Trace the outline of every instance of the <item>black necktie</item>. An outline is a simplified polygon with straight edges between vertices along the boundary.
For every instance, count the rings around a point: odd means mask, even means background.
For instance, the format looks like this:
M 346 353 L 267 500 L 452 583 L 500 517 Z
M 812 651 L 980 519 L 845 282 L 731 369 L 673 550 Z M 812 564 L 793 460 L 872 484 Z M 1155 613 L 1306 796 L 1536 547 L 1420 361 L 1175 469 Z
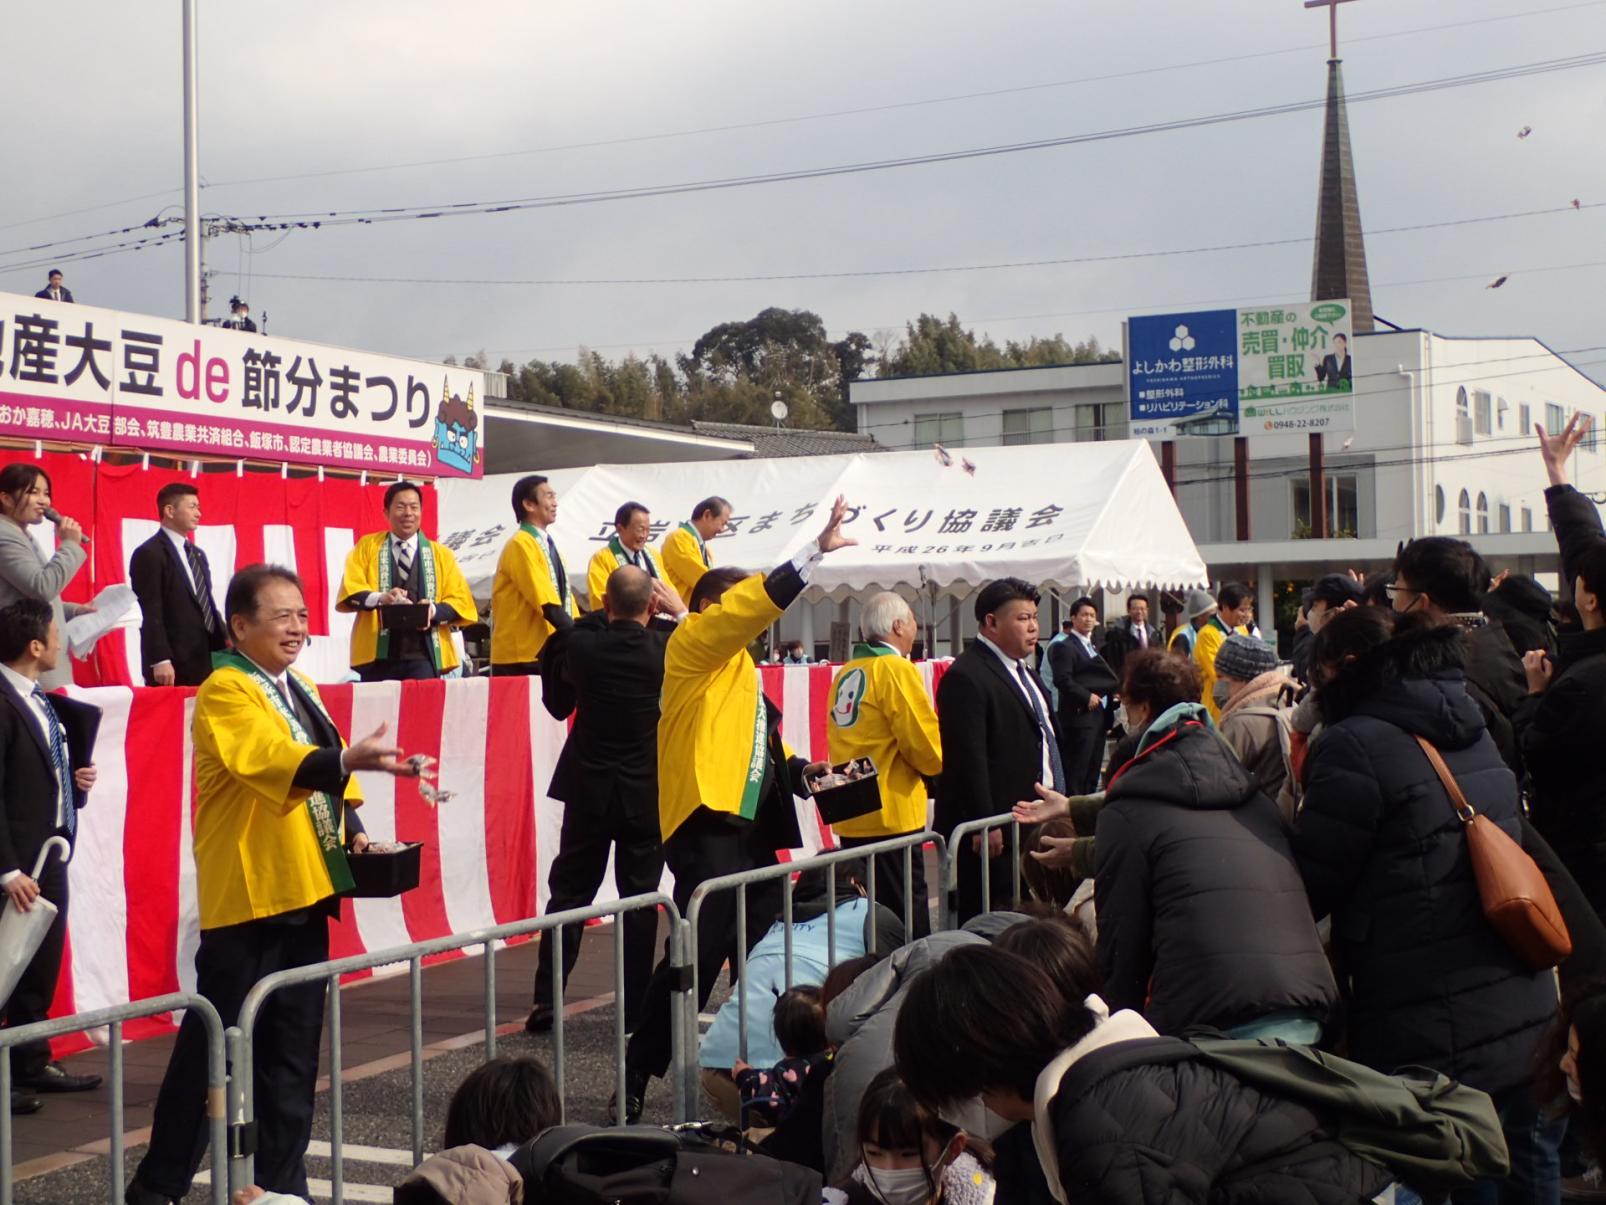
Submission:
M 1015 664 L 1020 683 L 1029 701 L 1039 729 L 1041 739 L 1045 741 L 1050 755 L 1050 764 L 1054 782 L 1050 785 L 1056 790 L 1061 791 L 1065 790 L 1065 780 L 1061 757 L 1052 729 L 1048 725 L 1037 691 L 1032 685 L 1023 663 L 1018 660 Z
M 568 584 L 563 563 L 555 542 L 550 536 L 543 533 L 551 560 L 553 575 L 558 586 L 560 601 L 566 601 L 568 596 Z
M 184 548 L 193 581 L 194 592 L 203 615 L 203 623 L 209 633 L 215 632 L 217 622 L 211 591 L 211 582 L 208 565 L 205 556 L 198 547 L 189 541 L 184 541 Z

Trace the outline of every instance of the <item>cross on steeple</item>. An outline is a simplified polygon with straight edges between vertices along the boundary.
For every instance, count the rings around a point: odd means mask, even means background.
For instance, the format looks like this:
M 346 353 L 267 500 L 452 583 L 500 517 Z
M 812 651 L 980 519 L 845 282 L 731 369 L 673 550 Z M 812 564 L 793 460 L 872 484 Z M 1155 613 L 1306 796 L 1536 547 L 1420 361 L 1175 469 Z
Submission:
M 1306 0 L 1304 5 L 1307 9 L 1325 7 L 1329 8 L 1330 32 L 1330 59 L 1334 60 L 1338 59 L 1336 13 L 1338 4 L 1348 2 L 1352 0 Z

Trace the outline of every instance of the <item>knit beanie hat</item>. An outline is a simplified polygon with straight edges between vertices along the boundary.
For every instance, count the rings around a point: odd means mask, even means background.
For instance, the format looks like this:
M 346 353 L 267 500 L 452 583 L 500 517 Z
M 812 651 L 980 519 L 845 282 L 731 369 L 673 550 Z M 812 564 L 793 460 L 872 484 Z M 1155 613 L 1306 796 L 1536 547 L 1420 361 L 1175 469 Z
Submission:
M 1275 651 L 1263 641 L 1234 632 L 1226 638 L 1216 655 L 1215 668 L 1218 675 L 1249 682 L 1262 674 L 1276 669 L 1279 663 Z

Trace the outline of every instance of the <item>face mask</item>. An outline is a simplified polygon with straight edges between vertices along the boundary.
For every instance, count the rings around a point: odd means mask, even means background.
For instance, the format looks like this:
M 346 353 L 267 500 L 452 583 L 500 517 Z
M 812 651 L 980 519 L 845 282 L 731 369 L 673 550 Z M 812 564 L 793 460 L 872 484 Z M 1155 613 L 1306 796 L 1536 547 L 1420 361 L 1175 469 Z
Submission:
M 1213 697 L 1218 709 L 1226 706 L 1231 698 L 1233 691 L 1231 684 L 1225 682 L 1217 681 L 1213 686 Z
M 885 1205 L 921 1205 L 928 1201 L 933 1191 L 926 1169 L 922 1167 L 899 1169 L 875 1169 L 861 1162 L 853 1173 L 853 1178 L 867 1187 Z
M 981 1097 L 977 1096 L 951 1105 L 938 1112 L 941 1119 L 966 1133 L 990 1142 L 1013 1126 L 1015 1122 L 999 1115 L 986 1106 Z

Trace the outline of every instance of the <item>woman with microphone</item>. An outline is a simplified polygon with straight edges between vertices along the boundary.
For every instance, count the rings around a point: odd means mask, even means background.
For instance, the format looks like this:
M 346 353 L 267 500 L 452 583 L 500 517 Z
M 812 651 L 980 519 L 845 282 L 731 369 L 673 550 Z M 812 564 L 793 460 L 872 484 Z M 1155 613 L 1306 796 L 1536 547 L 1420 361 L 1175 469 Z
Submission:
M 51 504 L 51 484 L 47 473 L 32 463 L 12 463 L 0 470 L 0 609 L 23 597 L 49 602 L 58 629 L 64 630 L 66 618 L 89 608 L 79 604 L 62 604 L 61 591 L 83 566 L 87 558 L 82 527 L 74 520 L 54 513 Z M 56 523 L 59 545 L 54 555 L 46 559 L 26 529 L 48 516 Z M 48 691 L 72 683 L 70 657 L 61 657 L 55 670 L 40 674 L 39 685 Z

